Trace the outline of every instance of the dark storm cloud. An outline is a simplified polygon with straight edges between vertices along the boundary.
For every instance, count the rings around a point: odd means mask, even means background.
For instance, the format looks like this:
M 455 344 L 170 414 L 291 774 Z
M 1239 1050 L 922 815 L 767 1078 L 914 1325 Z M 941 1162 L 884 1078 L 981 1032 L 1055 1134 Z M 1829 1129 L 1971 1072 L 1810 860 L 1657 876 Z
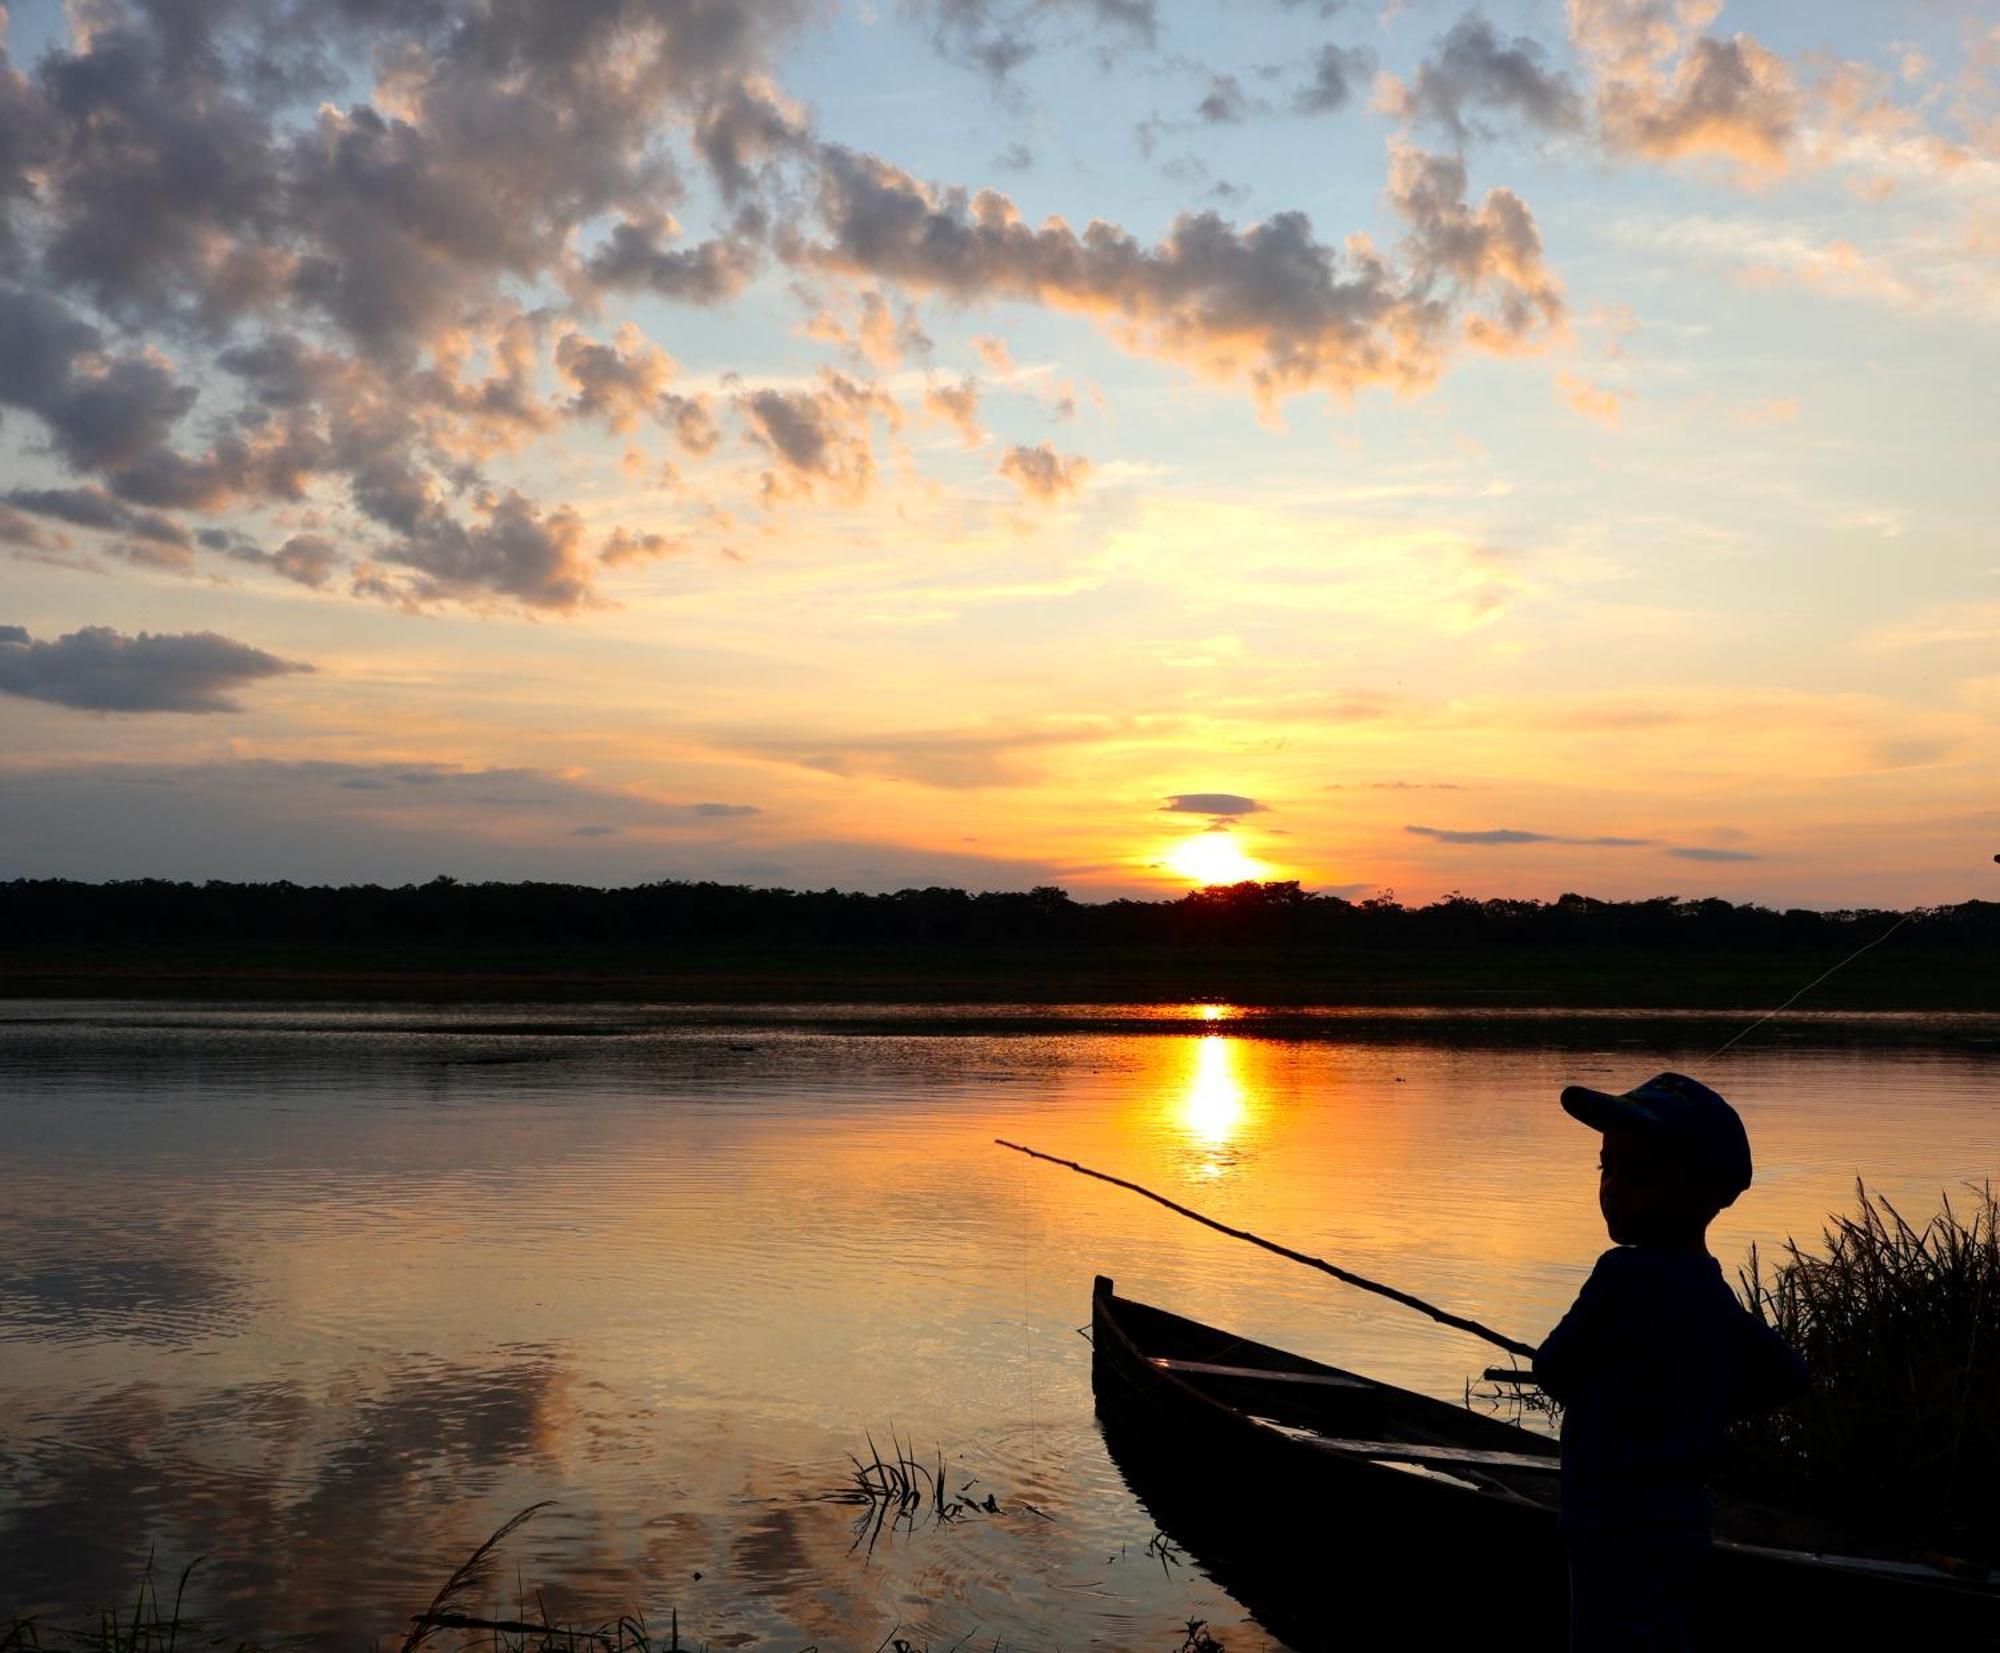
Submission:
M 1481 14 L 1469 11 L 1436 44 L 1432 54 L 1418 68 L 1399 100 L 1406 115 L 1434 122 L 1461 145 L 1474 133 L 1469 111 L 1484 110 L 1514 115 L 1532 126 L 1551 131 L 1571 131 L 1581 126 L 1583 102 L 1567 77 L 1547 67 L 1547 52 L 1526 35 L 1504 40 Z
M 0 692 L 92 711 L 216 713 L 241 710 L 228 691 L 258 680 L 313 669 L 211 632 L 125 635 L 106 627 L 86 627 L 51 642 L 34 641 L 19 627 L 0 637 Z
M 1237 817 L 1255 813 L 1268 812 L 1268 806 L 1250 797 L 1224 793 L 1171 794 L 1160 808 L 1164 812 L 1182 813 L 1218 817 Z

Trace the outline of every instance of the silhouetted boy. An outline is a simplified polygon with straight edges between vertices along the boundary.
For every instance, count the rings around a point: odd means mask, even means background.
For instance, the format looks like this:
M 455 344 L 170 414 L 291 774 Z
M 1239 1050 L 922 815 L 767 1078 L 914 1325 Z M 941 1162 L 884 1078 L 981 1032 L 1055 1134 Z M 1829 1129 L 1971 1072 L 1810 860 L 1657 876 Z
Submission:
M 1620 1096 L 1569 1086 L 1560 1097 L 1568 1113 L 1603 1133 L 1598 1201 L 1615 1247 L 1602 1255 L 1574 1304 L 1538 1350 L 1533 1369 L 1542 1388 L 1565 1406 L 1561 1440 L 1561 1525 L 1570 1560 L 1572 1653 L 1674 1653 L 1693 1646 L 1692 1609 L 1709 1541 L 1706 1477 L 1731 1418 L 1780 1403 L 1806 1387 L 1805 1364 L 1783 1340 L 1740 1305 L 1706 1246 L 1706 1227 L 1751 1183 L 1751 1154 L 1740 1117 L 1720 1095 L 1691 1079 L 1667 1072 Z

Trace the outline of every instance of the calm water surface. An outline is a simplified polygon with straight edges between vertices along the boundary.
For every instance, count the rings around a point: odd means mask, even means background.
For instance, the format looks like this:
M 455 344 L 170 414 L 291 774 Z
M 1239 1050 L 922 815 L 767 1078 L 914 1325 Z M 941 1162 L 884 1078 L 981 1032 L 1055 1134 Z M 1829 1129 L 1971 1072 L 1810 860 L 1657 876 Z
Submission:
M 1091 1274 L 1200 1318 L 1454 1399 L 1488 1350 L 1120 1193 L 992 1148 L 1003 1134 L 1116 1172 L 1532 1339 L 1553 1322 L 1604 1243 L 1594 1203 L 1594 1140 L 1554 1104 L 1568 1079 L 1623 1087 L 1664 1066 L 1690 1065 L 1740 1101 L 1759 1159 L 1758 1184 L 1716 1226 L 1718 1256 L 1816 1232 L 1861 1176 L 1912 1210 L 2000 1169 L 1999 1019 L 1890 1024 L 1894 1044 L 1801 1019 L 1703 1066 L 1713 1028 L 1630 1018 L 1320 1018 L 1281 1037 L 1222 1008 L 925 1012 L 904 1020 L 835 1009 L 134 1006 L 17 1003 L 0 1008 L 0 1610 L 80 1615 L 129 1596 L 149 1551 L 168 1575 L 199 1554 L 198 1608 L 231 1635 L 307 1635 L 347 1648 L 399 1633 L 455 1564 L 505 1516 L 541 1498 L 556 1505 L 516 1535 L 483 1605 L 512 1613 L 521 1584 L 556 1613 L 598 1620 L 635 1607 L 721 1645 L 873 1647 L 896 1626 L 915 1644 L 1170 1649 L 1189 1616 L 1207 1619 L 1233 1651 L 1277 1646 L 1188 1560 L 1169 1565 L 1142 1553 L 1155 1528 L 1107 1459 L 1091 1418 L 1085 1323 Z M 869 1433 L 908 1437 L 1001 1511 L 855 1548 L 851 1511 L 823 1501 Z

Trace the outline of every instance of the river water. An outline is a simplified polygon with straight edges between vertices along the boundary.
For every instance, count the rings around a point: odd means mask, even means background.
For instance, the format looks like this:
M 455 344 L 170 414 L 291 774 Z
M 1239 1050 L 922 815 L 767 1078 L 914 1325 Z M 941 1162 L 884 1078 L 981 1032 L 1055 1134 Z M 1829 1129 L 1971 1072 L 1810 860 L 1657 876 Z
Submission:
M 1740 1103 L 1759 1175 L 1711 1236 L 1723 1262 L 1818 1230 L 1862 1178 L 1913 1213 L 2000 1169 L 2000 1018 L 1785 1020 L 1704 1064 L 1731 1025 L 1632 1016 L 1289 1015 L 1279 1022 L 1223 1006 L 989 1008 L 167 1006 L 16 1002 L 0 1008 L 0 1609 L 64 1622 L 131 1599 L 149 1555 L 166 1591 L 197 1556 L 189 1603 L 218 1633 L 352 1648 L 399 1635 L 455 1565 L 508 1515 L 544 1499 L 468 1609 L 601 1620 L 632 1610 L 710 1646 L 873 1648 L 893 1633 L 917 1647 L 1173 1649 L 1198 1617 L 1234 1652 L 1278 1646 L 1185 1555 L 1147 1550 L 1156 1529 L 1108 1459 L 1092 1419 L 1084 1325 L 1094 1272 L 1133 1295 L 1408 1386 L 1459 1399 L 1487 1348 L 1106 1187 L 993 1147 L 1002 1135 L 1095 1165 L 1533 1340 L 1556 1318 L 1605 1243 L 1595 1207 L 1594 1139 L 1555 1105 L 1567 1080 L 1621 1089 L 1666 1066 L 1695 1070 Z M 856 1543 L 856 1510 L 830 1501 L 870 1437 L 905 1442 L 997 1508 Z M 1354 1611 L 1368 1611 L 1366 1579 L 1342 1583 Z

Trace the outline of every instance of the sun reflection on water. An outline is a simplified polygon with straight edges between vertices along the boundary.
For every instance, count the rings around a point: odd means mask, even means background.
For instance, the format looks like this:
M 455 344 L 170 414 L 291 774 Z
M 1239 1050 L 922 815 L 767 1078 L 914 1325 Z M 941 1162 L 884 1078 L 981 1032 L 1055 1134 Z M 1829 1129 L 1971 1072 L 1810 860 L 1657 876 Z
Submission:
M 1211 1179 L 1226 1174 L 1239 1160 L 1242 1141 L 1251 1122 L 1252 1105 L 1240 1064 L 1246 1041 L 1209 1033 L 1191 1041 L 1191 1065 L 1174 1105 L 1174 1122 L 1198 1155 L 1197 1174 Z

